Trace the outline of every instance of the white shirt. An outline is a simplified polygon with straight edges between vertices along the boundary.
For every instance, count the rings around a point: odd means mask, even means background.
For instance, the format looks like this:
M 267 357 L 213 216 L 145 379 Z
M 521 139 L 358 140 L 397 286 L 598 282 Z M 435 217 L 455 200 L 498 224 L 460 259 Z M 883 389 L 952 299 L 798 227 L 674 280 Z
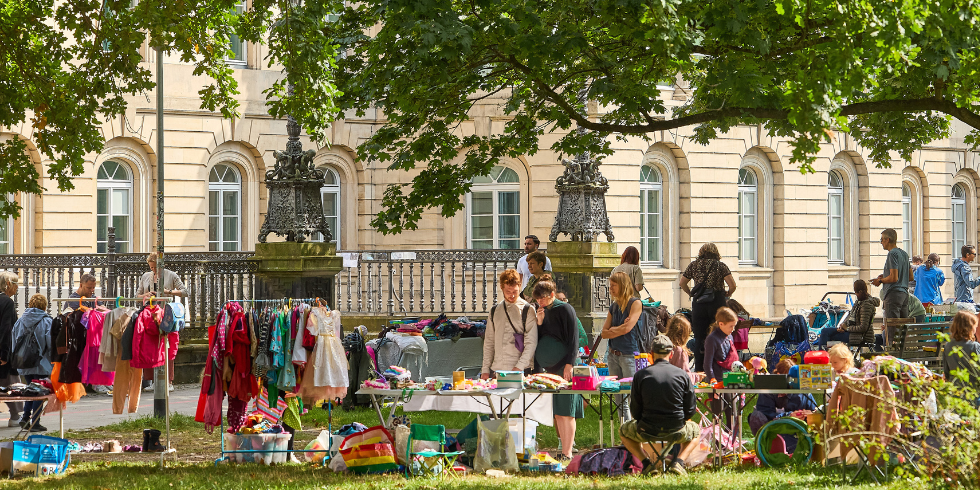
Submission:
M 528 255 L 523 255 L 518 261 L 516 269 L 521 276 L 522 283 L 520 287 L 522 292 L 526 287 L 532 274 L 531 275 L 527 261 Z M 545 270 L 552 271 L 552 265 L 549 258 L 546 258 Z

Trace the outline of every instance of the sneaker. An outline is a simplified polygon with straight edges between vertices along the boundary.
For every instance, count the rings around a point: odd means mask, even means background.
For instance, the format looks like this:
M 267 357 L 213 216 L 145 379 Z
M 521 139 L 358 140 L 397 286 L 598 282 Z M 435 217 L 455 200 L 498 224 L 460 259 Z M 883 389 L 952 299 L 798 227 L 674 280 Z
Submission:
M 28 427 L 28 422 L 24 420 L 22 420 L 18 422 L 19 426 L 23 429 L 27 429 Z
M 650 463 L 641 470 L 641 475 L 646 476 L 652 476 L 656 475 L 660 473 L 659 465 Z
M 18 419 L 12 418 L 8 420 L 8 427 L 19 427 L 17 426 L 23 427 L 23 422 Z
M 174 391 L 174 386 L 173 384 L 169 384 L 169 391 L 172 392 Z
M 294 453 L 290 453 L 289 458 L 289 462 L 295 464 L 301 464 L 302 462 L 298 459 Z
M 37 423 L 32 427 L 30 428 L 30 432 L 44 432 L 48 431 L 48 429 L 38 423 Z
M 108 387 L 104 385 L 93 385 L 93 391 L 98 394 L 109 394 L 110 392 L 109 387 Z
M 141 391 L 146 392 L 153 392 L 154 390 L 154 382 L 150 381 L 152 382 L 147 383 L 149 384 Z
M 682 464 L 676 463 L 671 464 L 668 470 L 670 472 L 682 476 L 686 476 L 687 474 L 686 468 Z

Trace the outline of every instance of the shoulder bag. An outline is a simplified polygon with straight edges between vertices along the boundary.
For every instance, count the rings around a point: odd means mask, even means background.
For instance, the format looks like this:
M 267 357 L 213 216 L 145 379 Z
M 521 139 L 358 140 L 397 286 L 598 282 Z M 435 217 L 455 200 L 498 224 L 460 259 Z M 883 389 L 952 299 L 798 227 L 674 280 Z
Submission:
M 691 291 L 691 297 L 694 303 L 703 304 L 715 302 L 715 289 L 707 287 L 708 280 L 713 272 L 717 267 L 717 261 L 715 266 L 705 274 L 701 283 L 695 285 L 695 286 Z
M 514 334 L 515 346 L 517 350 L 522 354 L 524 350 L 524 333 L 519 333 L 515 327 L 505 305 L 505 314 L 512 329 Z M 522 311 L 522 325 L 526 325 L 527 316 L 530 309 L 530 304 L 526 304 Z M 491 317 L 493 316 L 497 305 L 494 305 L 491 311 Z

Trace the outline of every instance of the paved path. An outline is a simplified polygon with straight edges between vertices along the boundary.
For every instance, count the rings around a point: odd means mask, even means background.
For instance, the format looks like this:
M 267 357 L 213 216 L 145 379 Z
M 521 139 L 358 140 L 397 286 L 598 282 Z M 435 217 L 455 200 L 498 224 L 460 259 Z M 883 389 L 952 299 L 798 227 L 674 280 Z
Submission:
M 153 414 L 153 393 L 146 392 L 141 394 L 138 411 L 134 413 L 125 413 L 117 415 L 112 413 L 112 397 L 108 395 L 89 394 L 83 397 L 76 403 L 66 405 L 64 412 L 64 427 L 66 431 L 92 428 L 102 426 Z M 196 409 L 201 387 L 193 385 L 175 386 L 175 390 L 170 395 L 170 411 L 193 416 Z M 5 404 L 0 403 L 0 436 L 0 440 L 8 440 L 13 438 L 20 428 L 6 427 L 8 410 Z M 42 416 L 41 424 L 49 429 L 49 434 L 58 435 L 58 413 L 54 412 Z

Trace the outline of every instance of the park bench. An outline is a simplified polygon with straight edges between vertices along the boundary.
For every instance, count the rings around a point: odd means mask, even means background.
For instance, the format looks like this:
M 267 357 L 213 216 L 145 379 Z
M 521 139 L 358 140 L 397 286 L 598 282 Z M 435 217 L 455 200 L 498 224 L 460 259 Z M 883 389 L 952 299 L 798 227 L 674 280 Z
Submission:
M 942 350 L 944 342 L 940 339 L 939 333 L 948 333 L 952 322 L 913 323 L 910 319 L 888 319 L 887 324 L 893 334 L 883 353 L 912 362 L 919 362 L 933 369 L 939 369 L 942 365 Z M 867 359 L 879 353 L 867 352 L 861 355 Z

